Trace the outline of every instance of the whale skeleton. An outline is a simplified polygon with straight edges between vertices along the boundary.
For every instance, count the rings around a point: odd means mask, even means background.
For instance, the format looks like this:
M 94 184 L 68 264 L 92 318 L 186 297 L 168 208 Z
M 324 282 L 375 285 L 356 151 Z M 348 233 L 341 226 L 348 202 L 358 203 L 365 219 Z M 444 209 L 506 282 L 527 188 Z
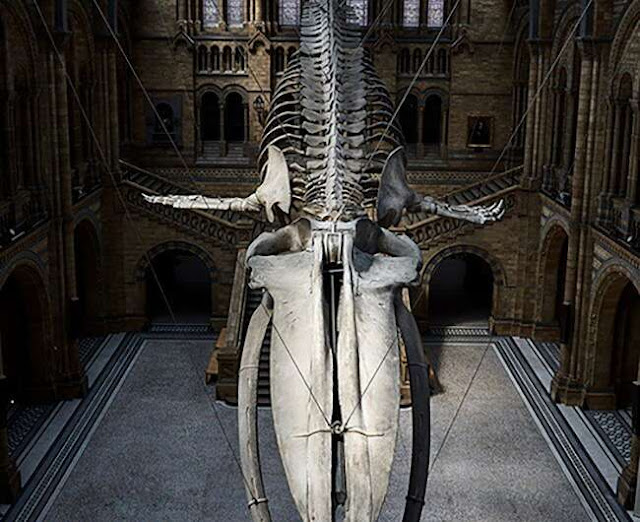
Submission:
M 488 207 L 455 206 L 416 193 L 407 183 L 402 131 L 392 119 L 393 101 L 360 43 L 359 31 L 348 23 L 350 10 L 341 0 L 308 0 L 302 5 L 300 47 L 273 93 L 258 160 L 262 184 L 247 198 L 206 197 L 201 195 L 142 196 L 149 202 L 187 209 L 230 210 L 286 223 L 260 235 L 249 245 L 246 255 L 250 287 L 263 290 L 263 300 L 250 319 L 241 357 L 238 387 L 238 425 L 241 464 L 251 519 L 264 522 L 271 520 L 260 467 L 257 421 L 257 387 L 260 352 L 268 327 L 272 323 L 270 382 L 274 427 L 288 485 L 303 521 L 376 521 L 386 495 L 397 435 L 400 391 L 398 331 L 403 338 L 407 351 L 413 407 L 412 460 L 404 521 L 418 521 L 423 507 L 427 477 L 430 435 L 428 370 L 416 322 L 399 297 L 401 289 L 418 283 L 421 260 L 420 250 L 410 239 L 388 230 L 399 223 L 405 212 L 423 211 L 482 224 L 503 218 L 503 201 Z

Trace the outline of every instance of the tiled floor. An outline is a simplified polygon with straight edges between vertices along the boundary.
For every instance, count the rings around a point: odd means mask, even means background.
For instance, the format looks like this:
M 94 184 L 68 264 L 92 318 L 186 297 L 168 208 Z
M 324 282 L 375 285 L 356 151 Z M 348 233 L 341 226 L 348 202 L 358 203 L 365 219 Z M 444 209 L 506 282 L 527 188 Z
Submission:
M 110 520 L 248 520 L 242 479 L 237 462 L 236 409 L 213 401 L 214 389 L 204 385 L 204 372 L 214 340 L 207 332 L 170 329 L 143 335 L 119 336 L 93 355 L 90 376 L 93 391 L 87 399 L 70 405 L 63 423 L 53 414 L 40 438 L 48 451 L 32 451 L 31 466 L 39 454 L 41 466 L 33 468 L 24 495 L 9 513 L 7 520 L 37 519 L 51 521 Z M 534 371 L 518 369 L 509 360 L 519 358 L 519 344 L 462 328 L 444 331 L 447 341 L 428 339 L 445 392 L 432 398 L 431 471 L 422 521 L 578 521 L 594 519 L 625 519 L 624 512 L 613 512 L 598 487 L 607 488 L 606 481 L 581 491 L 569 460 L 563 459 L 552 441 L 555 436 L 538 417 L 545 415 L 530 392 L 538 387 L 524 377 L 535 379 Z M 273 433 L 270 409 L 259 409 L 261 453 L 269 503 L 274 521 L 298 521 L 283 475 Z M 387 500 L 380 518 L 384 521 L 401 520 L 407 488 L 411 445 L 411 411 L 400 411 L 401 427 Z M 598 500 L 614 518 L 596 515 Z M 597 501 L 585 500 L 592 492 Z

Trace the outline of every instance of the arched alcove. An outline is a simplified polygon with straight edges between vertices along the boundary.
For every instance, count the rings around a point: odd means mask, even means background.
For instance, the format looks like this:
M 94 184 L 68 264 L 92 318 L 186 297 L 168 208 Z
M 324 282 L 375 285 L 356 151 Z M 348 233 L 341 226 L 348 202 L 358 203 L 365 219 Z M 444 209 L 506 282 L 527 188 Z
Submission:
M 626 275 L 617 271 L 611 271 L 600 283 L 597 290 L 591 320 L 595 322 L 592 326 L 595 331 L 594 345 L 595 351 L 592 372 L 593 377 L 589 392 L 593 395 L 598 395 L 605 399 L 595 402 L 596 407 L 625 408 L 631 404 L 631 396 L 632 382 L 639 379 L 640 345 L 640 295 L 637 288 Z
M 229 142 L 240 142 L 245 141 L 245 111 L 243 97 L 238 93 L 232 92 L 226 95 L 224 116 L 225 120 L 225 140 Z
M 436 266 L 428 282 L 428 315 L 427 322 L 433 326 L 452 325 L 479 326 L 486 326 L 492 313 L 492 308 L 494 289 L 494 276 L 491 266 L 481 257 L 472 253 L 459 252 L 449 255 L 440 261 Z
M 423 143 L 428 146 L 437 147 L 441 144 L 442 136 L 442 98 L 437 94 L 432 94 L 426 97 L 423 124 Z
M 554 225 L 545 236 L 540 256 L 540 281 L 538 298 L 539 312 L 539 319 L 542 324 L 556 326 L 560 326 L 561 316 L 561 311 L 564 295 L 568 245 L 568 235 L 560 225 Z
M 202 97 L 201 102 L 200 115 L 201 137 L 202 141 L 220 141 L 220 103 L 218 95 L 213 92 L 207 92 Z
M 416 96 L 412 94 L 409 94 L 401 108 L 399 114 L 399 121 L 407 144 L 410 145 L 417 143 L 418 139 L 417 120 L 418 102 Z
M 50 359 L 48 351 L 51 340 L 49 309 L 46 291 L 42 277 L 35 268 L 29 265 L 20 265 L 10 275 L 0 289 L 0 342 L 2 357 L 2 372 L 7 378 L 11 399 L 25 403 L 40 401 L 49 398 L 53 399 L 54 392 L 50 379 Z
M 169 322 L 173 320 L 169 308 L 178 322 L 191 323 L 208 322 L 211 315 L 211 270 L 199 256 L 189 250 L 177 248 L 164 250 L 153 257 L 151 264 L 146 266 L 144 277 L 146 289 L 146 315 L 152 321 Z

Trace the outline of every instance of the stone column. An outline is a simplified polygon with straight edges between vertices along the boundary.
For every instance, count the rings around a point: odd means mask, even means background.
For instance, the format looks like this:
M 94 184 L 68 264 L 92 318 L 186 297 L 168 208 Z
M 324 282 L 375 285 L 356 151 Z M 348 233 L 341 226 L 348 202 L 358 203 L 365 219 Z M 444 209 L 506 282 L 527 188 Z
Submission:
M 417 134 L 418 138 L 417 139 L 416 155 L 419 157 L 423 156 L 425 152 L 424 141 L 424 119 L 425 107 L 424 103 L 421 103 L 418 108 L 418 118 L 417 127 L 418 125 Z
M 220 103 L 220 123 L 219 121 L 220 129 L 220 156 L 226 156 L 225 121 L 225 110 L 224 103 L 222 100 Z
M 574 323 L 577 286 L 579 276 L 578 271 L 582 210 L 586 168 L 587 140 L 589 129 L 592 84 L 593 58 L 590 52 L 582 52 L 577 124 L 571 211 L 564 296 L 563 301 L 563 311 L 570 325 Z M 573 332 L 571 338 L 563 340 L 561 344 L 561 366 L 552 380 L 551 395 L 554 400 L 570 404 L 579 404 L 582 400 L 584 389 L 583 385 L 577 379 L 575 373 L 575 355 L 577 351 L 577 332 Z
M 607 99 L 607 119 L 605 133 L 604 160 L 601 176 L 601 190 L 598 196 L 598 202 L 597 223 L 601 226 L 607 226 L 608 218 L 608 210 L 610 201 L 611 167 L 612 133 L 614 122 L 614 112 L 613 105 L 610 99 Z
M 574 85 L 571 90 L 567 90 L 565 94 L 565 122 L 566 120 L 565 129 L 573 125 L 574 118 L 574 114 L 577 109 L 577 105 L 576 101 L 577 95 L 577 90 Z M 572 146 L 572 133 L 565 131 L 562 139 L 564 139 L 562 165 L 567 172 L 573 163 L 575 151 Z
M 620 159 L 620 168 L 619 173 L 620 179 L 617 196 L 626 197 L 627 184 L 629 177 L 629 167 L 631 138 L 633 121 L 631 107 L 625 104 L 623 111 L 624 117 L 624 127 L 622 155 Z
M 62 231 L 64 254 L 64 266 L 65 312 L 66 324 L 70 324 L 78 305 L 77 288 L 75 273 L 74 224 L 72 206 L 72 196 L 69 131 L 69 121 L 68 116 L 70 108 L 67 101 L 67 79 L 62 65 L 58 63 L 56 70 L 56 79 L 58 107 L 58 134 L 61 186 L 62 220 Z M 72 328 L 66 327 L 64 338 L 65 346 L 62 364 L 63 374 L 59 376 L 58 389 L 60 397 L 69 398 L 82 396 L 86 392 L 87 386 L 87 380 L 77 358 L 77 343 L 72 337 Z
M 616 196 L 619 192 L 621 183 L 620 182 L 620 170 L 619 145 L 621 137 L 620 134 L 620 129 L 623 116 L 622 111 L 622 103 L 618 100 L 614 100 L 614 114 L 613 133 L 611 155 L 611 164 L 609 189 L 612 196 Z
M 115 50 L 112 46 L 107 56 L 108 60 L 108 88 L 109 107 L 108 118 L 110 130 L 110 157 L 112 173 L 116 174 L 119 170 L 119 160 L 120 156 L 119 151 L 120 147 L 119 124 L 118 101 L 118 93 L 117 70 Z
M 633 116 L 633 129 L 631 135 L 631 149 L 629 159 L 629 170 L 626 195 L 627 203 L 630 207 L 640 203 L 638 200 L 638 187 L 640 144 L 640 122 L 639 99 L 631 99 L 631 112 Z
M 546 86 L 541 89 L 539 94 L 537 106 L 537 118 L 536 147 L 533 171 L 532 173 L 535 178 L 539 178 L 542 171 L 542 167 L 545 163 L 548 149 L 548 128 L 548 104 L 549 90 Z M 546 71 L 549 60 L 550 46 L 548 42 L 541 42 L 539 56 L 539 71 Z M 541 73 L 539 81 L 540 85 L 544 79 L 543 75 Z
M 448 149 L 447 145 L 448 139 L 448 118 L 449 110 L 448 103 L 443 102 L 442 109 L 442 116 L 440 142 L 440 156 L 445 159 L 448 155 Z
M 524 178 L 531 178 L 533 175 L 532 170 L 533 166 L 532 162 L 535 124 L 535 111 L 529 111 L 526 121 L 525 148 L 524 153 Z M 527 108 L 532 106 L 538 82 L 538 61 L 537 57 L 538 51 L 537 45 L 533 42 L 530 42 L 529 84 L 528 93 Z

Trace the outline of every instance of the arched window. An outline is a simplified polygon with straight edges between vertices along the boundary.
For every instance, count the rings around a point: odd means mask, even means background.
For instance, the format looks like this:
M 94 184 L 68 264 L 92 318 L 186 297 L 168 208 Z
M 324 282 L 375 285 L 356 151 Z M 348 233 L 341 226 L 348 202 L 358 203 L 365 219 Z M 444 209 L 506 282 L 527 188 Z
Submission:
M 428 58 L 427 61 L 424 72 L 429 75 L 433 75 L 434 74 L 435 66 L 435 61 L 433 53 L 431 53 Z
M 442 75 L 446 75 L 448 72 L 448 65 L 447 52 L 444 48 L 437 51 L 437 74 Z
M 219 10 L 217 0 L 203 0 L 203 13 L 202 15 L 203 25 L 205 29 L 214 27 L 218 25 L 219 21 Z
M 285 66 L 284 50 L 282 47 L 278 47 L 275 51 L 275 57 L 274 61 L 275 73 L 283 73 Z
M 513 90 L 513 118 L 512 127 L 515 132 L 515 137 L 513 145 L 515 150 L 522 151 L 524 146 L 526 125 L 525 122 L 525 115 L 528 103 L 529 66 L 530 58 L 528 45 L 523 37 L 518 47 L 516 56 L 515 75 Z
M 201 138 L 202 141 L 220 141 L 220 104 L 218 96 L 212 92 L 208 92 L 203 95 L 201 102 L 200 118 Z
M 402 128 L 406 143 L 410 145 L 417 143 L 418 139 L 417 122 L 417 118 L 418 104 L 416 96 L 411 93 L 406 99 L 399 112 L 399 120 Z
M 444 0 L 428 0 L 427 13 L 427 26 L 434 28 L 441 27 L 444 22 Z
M 208 67 L 208 51 L 205 45 L 201 45 L 198 49 L 198 69 L 201 73 L 207 71 Z
M 236 47 L 235 51 L 234 60 L 234 71 L 245 71 L 245 56 L 244 49 L 240 47 Z
M 411 56 L 409 49 L 403 48 L 400 52 L 398 60 L 398 69 L 399 73 L 404 74 L 408 73 L 410 69 Z
M 232 52 L 231 47 L 227 46 L 225 46 L 223 50 L 222 59 L 222 68 L 223 72 L 230 71 L 232 67 Z
M 244 21 L 243 14 L 243 0 L 226 0 L 226 19 L 228 27 L 241 27 Z
M 348 17 L 349 22 L 355 25 L 362 26 L 366 26 L 368 23 L 368 0 L 347 0 L 347 5 L 351 8 L 351 12 Z
M 230 93 L 225 100 L 225 109 L 224 113 L 225 123 L 224 127 L 225 133 L 225 140 L 229 142 L 240 142 L 245 141 L 245 109 L 243 100 L 241 95 L 237 93 Z
M 554 165 L 562 165 L 564 157 L 564 136 L 566 120 L 567 75 L 566 68 L 562 67 L 559 72 L 554 99 L 555 105 L 554 110 L 553 133 L 553 142 L 552 161 Z
M 413 52 L 413 72 L 415 73 L 419 70 L 422 60 L 422 54 L 420 49 L 416 48 Z
M 428 145 L 438 146 L 441 144 L 442 136 L 442 101 L 440 96 L 436 94 L 432 94 L 426 97 L 423 124 L 423 144 Z
M 403 27 L 408 28 L 414 28 L 419 27 L 420 11 L 420 0 L 404 0 L 403 9 Z
M 215 71 L 219 71 L 220 69 L 220 52 L 218 47 L 214 45 L 211 49 L 211 56 L 210 58 L 211 70 Z
M 300 0 L 280 0 L 279 5 L 279 22 L 281 26 L 295 26 L 299 25 L 300 13 Z
M 632 77 L 627 73 L 621 78 L 617 92 L 617 96 L 614 102 L 615 111 L 614 116 L 612 163 L 613 174 L 612 193 L 615 196 L 625 196 L 629 171 L 633 123 L 633 112 L 630 101 L 632 94 Z

